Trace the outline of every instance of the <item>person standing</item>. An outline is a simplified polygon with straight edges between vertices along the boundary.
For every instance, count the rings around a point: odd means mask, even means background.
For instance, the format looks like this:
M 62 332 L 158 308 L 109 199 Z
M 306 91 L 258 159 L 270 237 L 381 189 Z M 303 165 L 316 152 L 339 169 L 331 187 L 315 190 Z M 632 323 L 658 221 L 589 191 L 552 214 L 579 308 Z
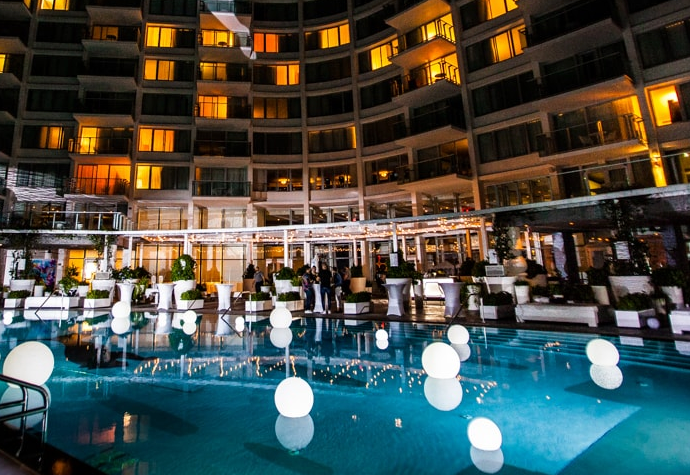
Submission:
M 336 267 L 332 267 L 332 275 L 333 281 L 332 285 L 333 289 L 333 294 L 335 301 L 336 311 L 341 311 L 342 289 L 342 284 L 343 282 L 342 275 Z
M 321 265 L 321 268 L 318 273 L 318 277 L 320 282 L 321 288 L 321 297 L 323 309 L 323 313 L 326 314 L 330 313 L 329 307 L 332 299 L 331 285 L 332 275 L 330 270 L 327 264 L 324 261 Z
M 261 286 L 263 285 L 264 281 L 264 277 L 262 271 L 259 269 L 257 269 L 254 275 L 255 292 L 257 292 L 257 293 L 261 291 Z
M 350 286 L 351 282 L 351 275 L 349 267 L 345 266 L 342 270 L 342 293 L 345 297 L 351 294 Z
M 315 301 L 314 289 L 313 288 L 314 276 L 313 276 L 310 268 L 307 268 L 304 273 L 301 277 L 302 287 L 304 291 L 305 295 L 305 314 L 311 314 Z

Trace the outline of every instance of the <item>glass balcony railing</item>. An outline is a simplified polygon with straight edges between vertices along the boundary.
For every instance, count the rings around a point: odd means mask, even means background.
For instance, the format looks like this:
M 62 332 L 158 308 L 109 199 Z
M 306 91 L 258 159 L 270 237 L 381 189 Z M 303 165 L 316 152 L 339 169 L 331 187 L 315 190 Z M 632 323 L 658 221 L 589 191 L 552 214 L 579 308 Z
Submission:
M 641 117 L 631 114 L 625 114 L 617 117 L 592 121 L 554 130 L 549 133 L 537 136 L 539 152 L 541 156 L 545 156 L 568 152 L 574 150 L 605 145 L 631 140 L 639 140 L 641 144 L 645 142 Z
M 65 230 L 132 230 L 132 224 L 125 215 L 119 212 L 95 212 L 73 211 L 33 211 L 25 214 L 13 213 L 5 214 L 0 217 L 0 225 L 9 229 L 42 229 Z
M 250 182 L 232 182 L 220 181 L 202 180 L 193 182 L 193 196 L 214 197 L 212 196 L 227 197 L 246 197 L 250 196 Z
M 426 65 L 422 67 L 411 70 L 409 74 L 405 75 L 402 79 L 402 85 L 398 79 L 392 83 L 392 94 L 394 97 L 423 87 L 431 85 L 439 81 L 448 81 L 458 85 L 460 84 L 460 76 L 458 68 L 451 64 L 444 61 L 440 61 Z
M 407 165 L 396 168 L 397 180 L 399 184 L 449 175 L 455 175 L 459 177 L 470 178 L 472 174 L 471 164 L 468 156 L 450 155 L 446 155 L 427 160 L 420 161 L 412 165 Z
M 194 143 L 194 155 L 203 156 L 245 157 L 250 157 L 250 143 L 245 141 L 225 141 L 203 140 L 196 140 Z
M 450 106 L 451 105 L 413 117 L 407 121 L 402 121 L 394 124 L 394 129 L 396 133 L 396 137 L 408 137 L 426 132 L 450 125 L 462 129 L 466 129 L 464 115 L 462 107 Z
M 201 2 L 201 12 L 221 12 L 241 14 L 251 14 L 251 2 L 247 1 L 217 0 L 206 0 Z
M 99 195 L 108 196 L 123 195 L 127 195 L 129 190 L 129 181 L 124 179 L 114 178 L 75 178 L 68 179 L 64 188 L 66 194 L 76 194 Z
M 131 148 L 131 138 L 108 138 L 86 137 L 79 137 L 69 141 L 69 152 L 77 154 L 88 155 L 108 154 L 129 155 Z
M 423 25 L 403 35 L 398 37 L 398 50 L 393 53 L 392 57 L 399 55 L 408 50 L 414 47 L 434 40 L 438 38 L 442 38 L 455 45 L 455 31 L 452 25 L 440 19 L 438 19 L 428 24 Z

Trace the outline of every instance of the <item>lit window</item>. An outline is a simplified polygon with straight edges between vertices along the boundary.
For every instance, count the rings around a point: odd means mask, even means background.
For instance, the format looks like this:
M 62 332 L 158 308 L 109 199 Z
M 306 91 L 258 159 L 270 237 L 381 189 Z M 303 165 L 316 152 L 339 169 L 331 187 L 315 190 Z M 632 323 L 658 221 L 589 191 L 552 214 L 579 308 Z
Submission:
M 147 26 L 147 39 L 146 46 L 155 47 L 173 47 L 175 30 L 173 28 L 153 26 Z
M 139 145 L 138 150 L 144 152 L 148 151 L 159 152 L 174 152 L 174 144 L 175 130 L 143 128 L 139 130 Z
M 342 45 L 350 43 L 349 28 L 348 23 L 340 26 L 318 31 L 319 39 L 319 48 L 323 49 L 336 47 Z
M 202 42 L 202 46 L 222 46 L 220 47 L 234 46 L 234 36 L 232 32 L 224 30 L 202 30 L 202 34 L 201 38 Z
M 92 39 L 97 40 L 117 40 L 118 36 L 119 30 L 117 26 L 94 26 L 92 33 Z
M 398 40 L 396 39 L 391 42 L 381 46 L 373 49 L 370 51 L 371 67 L 372 71 L 387 66 L 391 64 L 389 58 L 394 55 L 398 48 Z
M 64 11 L 69 10 L 69 0 L 41 0 L 39 8 L 43 10 L 62 10 Z
M 275 85 L 294 85 L 299 84 L 299 65 L 295 64 L 290 64 L 288 65 L 281 65 L 275 66 L 276 74 L 276 80 Z
M 228 98 L 221 96 L 199 96 L 199 117 L 222 119 L 227 118 L 227 110 Z
M 4 71 L 5 73 L 5 67 L 7 63 L 7 55 L 5 54 L 0 54 L 0 73 L 1 75 Z
M 494 58 L 494 63 L 500 62 L 514 57 L 523 53 L 522 36 L 519 31 L 523 27 L 518 27 L 491 38 L 491 42 Z
M 253 117 L 260 119 L 262 118 L 267 119 L 285 119 L 289 118 L 288 106 L 288 102 L 287 98 L 267 98 L 255 97 L 253 107 Z
M 61 149 L 64 141 L 64 129 L 59 126 L 45 126 L 41 127 L 39 140 L 39 144 L 40 148 L 53 149 Z
M 96 146 L 98 135 L 98 128 L 94 127 L 83 127 L 81 131 L 80 137 L 79 152 L 81 154 L 96 154 Z
M 669 86 L 665 87 L 659 88 L 650 91 L 649 94 L 655 122 L 656 126 L 665 126 L 681 120 L 679 100 L 675 86 Z
M 275 34 L 265 33 L 255 33 L 254 38 L 254 48 L 256 52 L 275 53 L 279 52 L 279 35 Z
M 174 61 L 164 60 L 156 60 L 148 59 L 145 61 L 144 76 L 144 80 L 174 81 Z
M 510 11 L 517 9 L 517 4 L 516 0 L 485 0 L 487 20 L 493 19 L 498 17 Z
M 200 79 L 205 80 L 227 81 L 227 67 L 225 63 L 219 63 L 201 62 L 199 67 L 200 71 Z

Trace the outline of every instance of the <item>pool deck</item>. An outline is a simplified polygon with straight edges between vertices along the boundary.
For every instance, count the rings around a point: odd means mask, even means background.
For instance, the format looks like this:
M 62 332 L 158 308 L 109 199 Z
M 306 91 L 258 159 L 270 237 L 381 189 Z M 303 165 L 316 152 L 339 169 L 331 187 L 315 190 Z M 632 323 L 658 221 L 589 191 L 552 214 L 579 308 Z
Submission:
M 615 323 L 606 323 L 596 327 L 591 327 L 585 324 L 544 322 L 540 321 L 518 322 L 515 318 L 485 321 L 481 317 L 479 312 L 463 310 L 453 320 L 444 314 L 445 306 L 442 300 L 425 300 L 421 306 L 411 305 L 402 316 L 387 315 L 387 300 L 374 298 L 372 302 L 372 312 L 358 315 L 346 315 L 341 312 L 304 314 L 304 311 L 293 311 L 293 317 L 340 319 L 350 319 L 362 321 L 396 321 L 421 324 L 446 325 L 454 323 L 478 326 L 525 329 L 539 331 L 556 331 L 605 335 L 635 337 L 647 339 L 671 341 L 690 341 L 690 333 L 674 334 L 666 321 L 659 329 L 644 328 L 619 328 Z M 52 472 L 36 472 L 0 449 L 0 475 L 17 475 L 26 474 L 39 475 Z M 255 315 L 268 319 L 270 311 L 250 313 L 244 310 L 244 300 L 234 301 L 230 315 L 237 316 Z M 217 309 L 217 300 L 207 298 L 202 309 L 195 310 L 200 314 L 217 317 L 220 313 Z M 157 312 L 155 305 L 151 304 L 133 305 L 133 311 Z

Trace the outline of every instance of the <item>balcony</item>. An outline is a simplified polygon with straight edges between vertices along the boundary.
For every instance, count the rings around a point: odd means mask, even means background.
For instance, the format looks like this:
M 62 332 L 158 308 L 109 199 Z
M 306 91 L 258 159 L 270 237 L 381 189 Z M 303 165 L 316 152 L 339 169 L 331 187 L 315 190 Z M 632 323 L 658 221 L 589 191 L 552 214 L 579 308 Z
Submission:
M 550 133 L 538 136 L 539 156 L 547 156 L 569 152 L 576 150 L 632 141 L 645 145 L 644 135 L 641 118 L 632 114 L 626 114 L 617 117 L 587 122 L 581 124 L 555 130 Z
M 243 26 L 248 32 L 251 22 L 252 6 L 250 1 L 213 0 L 201 1 L 200 8 L 201 13 L 210 13 L 228 29 L 234 31 L 241 31 Z
M 453 25 L 438 19 L 429 24 L 421 26 L 405 34 L 398 37 L 398 51 L 394 50 L 393 55 L 389 58 L 391 62 L 409 71 L 422 64 L 430 62 L 456 52 L 455 39 L 455 35 Z
M 239 182 L 211 181 L 205 180 L 203 181 L 193 181 L 193 196 L 197 197 L 250 197 L 250 182 Z
M 19 87 L 20 85 L 23 74 L 24 60 L 24 55 L 8 54 L 3 62 L 0 62 L 0 88 L 11 87 Z
M 13 229 L 41 229 L 64 230 L 127 230 L 132 229 L 131 223 L 127 219 L 126 215 L 118 212 L 84 212 L 62 211 L 32 211 L 25 215 L 13 213 L 2 215 L 0 221 L 2 227 Z
M 0 89 L 0 119 L 4 121 L 13 121 L 17 117 L 19 100 L 19 88 L 14 88 L 10 89 Z
M 86 8 L 91 24 L 114 25 L 134 25 L 141 24 L 142 20 L 142 0 L 90 0 Z
M 31 15 L 30 8 L 31 0 L 5 0 L 0 2 L 0 17 L 6 20 L 13 19 L 30 19 Z
M 129 181 L 124 179 L 94 178 L 80 178 L 76 177 L 66 180 L 64 187 L 65 195 L 80 195 L 103 196 L 127 196 L 129 189 Z
M 449 155 L 418 162 L 412 165 L 399 166 L 396 170 L 398 184 L 402 185 L 406 183 L 422 180 L 451 175 L 461 178 L 468 179 L 472 178 L 472 171 L 469 156 Z
M 108 138 L 86 137 L 79 137 L 76 139 L 70 139 L 68 149 L 71 154 L 80 155 L 124 155 L 129 156 L 132 142 L 131 138 Z
M 438 143 L 444 143 L 466 138 L 466 128 L 463 107 L 451 100 L 448 104 L 425 113 L 418 114 L 407 121 L 398 122 L 395 126 L 397 136 L 402 138 L 394 140 L 396 144 L 416 148 L 421 148 Z
M 393 101 L 397 104 L 409 106 L 417 106 L 446 99 L 456 95 L 460 92 L 460 76 L 458 68 L 448 62 L 441 60 L 414 69 L 402 78 L 402 82 L 396 80 L 392 86 Z
M 532 47 L 604 20 L 610 19 L 616 24 L 620 26 L 620 20 L 614 2 L 610 0 L 587 0 L 574 4 L 572 4 L 547 14 L 535 17 L 532 23 L 526 30 L 527 47 Z
M 127 115 L 133 117 L 135 101 L 134 96 L 130 99 L 108 98 L 92 98 L 86 97 L 83 101 L 81 109 L 81 113 L 92 114 L 115 115 Z
M 138 67 L 138 60 L 107 58 L 92 58 L 87 61 L 85 73 L 77 77 L 81 85 L 88 89 L 93 89 L 102 90 L 105 83 L 116 90 L 135 90 Z
M 233 157 L 250 157 L 250 143 L 246 141 L 225 141 L 203 140 L 196 140 L 194 143 L 194 156 L 210 156 Z
M 140 52 L 140 28 L 136 27 L 129 27 L 119 26 L 117 27 L 106 27 L 94 29 L 89 37 L 82 40 L 84 48 L 90 56 L 125 57 L 137 57 Z
M 399 11 L 392 17 L 386 19 L 386 23 L 399 31 L 408 31 L 417 26 L 431 21 L 450 12 L 451 11 L 449 2 L 442 0 L 403 0 Z
M 29 21 L 2 21 L 0 24 L 0 51 L 9 54 L 22 54 L 26 52 L 28 42 L 30 25 Z

